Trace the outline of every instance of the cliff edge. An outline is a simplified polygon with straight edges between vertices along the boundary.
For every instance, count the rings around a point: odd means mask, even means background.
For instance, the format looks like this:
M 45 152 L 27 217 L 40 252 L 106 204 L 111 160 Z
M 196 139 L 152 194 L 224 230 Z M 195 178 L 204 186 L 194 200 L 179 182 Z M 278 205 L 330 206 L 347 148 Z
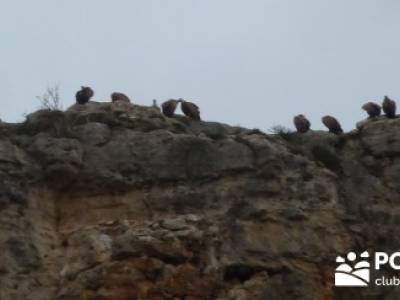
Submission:
M 400 244 L 400 236 L 396 234 L 400 217 L 400 119 L 379 118 L 360 124 L 358 130 L 339 136 L 324 132 L 265 134 L 259 131 L 210 122 L 193 121 L 184 117 L 166 118 L 155 107 L 143 107 L 126 103 L 104 103 L 90 102 L 85 105 L 74 105 L 65 112 L 41 110 L 29 115 L 23 124 L 0 124 L 0 300 L 109 300 L 158 299 L 184 300 L 219 299 L 245 300 L 270 299 L 400 299 L 400 289 L 387 287 L 362 289 L 334 287 L 335 258 L 350 251 L 397 251 Z

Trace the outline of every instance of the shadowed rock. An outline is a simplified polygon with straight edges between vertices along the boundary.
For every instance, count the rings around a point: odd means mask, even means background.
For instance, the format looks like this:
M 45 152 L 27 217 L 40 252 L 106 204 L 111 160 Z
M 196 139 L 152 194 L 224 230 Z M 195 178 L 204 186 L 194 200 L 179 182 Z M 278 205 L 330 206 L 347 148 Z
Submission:
M 92 98 L 94 94 L 94 92 L 90 87 L 86 87 L 82 86 L 80 92 L 79 90 L 76 94 L 76 102 L 79 104 L 84 104 L 88 102 L 89 102 L 90 98 Z
M 331 116 L 327 115 L 322 118 L 322 123 L 330 130 L 328 131 L 335 134 L 339 134 L 343 133 L 343 131 L 340 124 L 337 120 L 337 119 Z
M 163 114 L 168 117 L 173 117 L 176 109 L 179 102 L 179 100 L 171 99 L 161 104 Z
M 305 116 L 301 114 L 296 116 L 295 115 L 293 122 L 294 120 L 294 124 L 298 132 L 303 133 L 309 131 L 311 124 L 305 117 Z
M 395 118 L 396 114 L 396 104 L 393 100 L 386 96 L 385 96 L 383 101 L 382 103 L 382 107 L 383 111 L 388 118 Z
M 195 104 L 190 102 L 179 99 L 179 101 L 181 104 L 181 108 L 183 113 L 190 118 L 196 120 L 201 120 L 200 115 L 199 107 Z
M 372 118 L 380 115 L 381 113 L 381 107 L 377 104 L 373 102 L 368 102 L 362 106 L 362 109 L 366 111 L 370 118 Z
M 111 94 L 111 98 L 112 102 L 121 101 L 129 103 L 131 102 L 129 97 L 122 93 L 116 92 L 115 92 Z

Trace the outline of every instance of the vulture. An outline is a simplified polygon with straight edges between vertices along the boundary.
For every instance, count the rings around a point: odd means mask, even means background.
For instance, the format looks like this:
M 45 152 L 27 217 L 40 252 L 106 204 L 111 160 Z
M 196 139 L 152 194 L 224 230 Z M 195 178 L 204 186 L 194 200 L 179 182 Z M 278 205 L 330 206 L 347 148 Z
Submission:
M 180 102 L 179 100 L 171 99 L 161 104 L 162 111 L 165 116 L 169 117 L 173 117 L 178 104 Z
M 83 104 L 87 103 L 94 94 L 94 92 L 90 87 L 86 87 L 82 86 L 80 90 L 76 93 L 76 102 L 79 104 Z
M 389 97 L 385 96 L 383 101 L 382 106 L 383 111 L 388 118 L 395 118 L 396 114 L 396 105 L 395 101 L 391 100 Z
M 129 103 L 131 102 L 129 97 L 122 93 L 116 92 L 115 92 L 111 94 L 111 98 L 112 102 L 121 101 Z
M 337 135 L 343 133 L 343 131 L 340 124 L 337 120 L 337 119 L 331 116 L 327 115 L 322 118 L 322 123 L 330 130 L 328 131 Z
M 181 103 L 181 108 L 183 113 L 190 118 L 196 120 L 201 120 L 200 116 L 200 112 L 198 107 L 196 104 L 186 101 L 185 101 L 182 99 L 177 100 Z
M 296 116 L 295 115 L 293 122 L 294 120 L 294 124 L 298 132 L 303 133 L 309 131 L 311 124 L 305 117 L 305 116 L 301 114 Z
M 381 113 L 381 107 L 377 104 L 372 102 L 368 102 L 362 106 L 362 109 L 366 111 L 368 114 L 370 118 L 372 118 L 380 115 Z

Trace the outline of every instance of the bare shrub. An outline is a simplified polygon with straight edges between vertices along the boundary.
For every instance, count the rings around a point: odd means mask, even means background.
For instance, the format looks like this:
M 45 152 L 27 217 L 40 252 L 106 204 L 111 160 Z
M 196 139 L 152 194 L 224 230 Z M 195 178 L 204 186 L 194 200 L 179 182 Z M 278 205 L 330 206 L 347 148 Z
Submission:
M 41 107 L 41 109 L 44 109 L 52 111 L 61 111 L 62 109 L 62 105 L 60 97 L 60 91 L 59 93 L 60 88 L 59 84 L 55 84 L 55 85 L 47 87 L 46 90 L 42 96 L 37 96 L 36 98 L 40 101 Z
M 280 125 L 278 125 L 273 127 L 269 130 L 269 131 L 273 134 L 277 135 L 284 139 L 289 141 L 293 137 L 294 133 L 295 132 L 290 129 Z

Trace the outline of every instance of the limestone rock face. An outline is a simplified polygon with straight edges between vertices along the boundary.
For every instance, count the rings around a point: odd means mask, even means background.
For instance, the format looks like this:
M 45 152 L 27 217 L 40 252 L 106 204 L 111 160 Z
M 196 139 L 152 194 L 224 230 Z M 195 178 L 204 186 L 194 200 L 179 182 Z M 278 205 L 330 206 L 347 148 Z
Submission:
M 389 119 L 382 117 L 364 125 L 361 129 L 362 135 L 362 140 L 366 147 L 370 152 L 376 156 L 385 156 L 398 155 L 400 152 L 400 138 L 397 134 L 393 134 L 400 130 L 400 124 L 397 119 Z
M 334 288 L 335 258 L 350 251 L 397 251 L 400 243 L 397 231 L 400 220 L 400 156 L 399 119 L 378 118 L 361 123 L 356 131 L 340 136 L 321 131 L 298 134 L 267 135 L 259 131 L 210 122 L 190 120 L 181 116 L 166 118 L 158 109 L 126 103 L 102 103 L 90 102 L 85 105 L 74 105 L 65 112 L 39 111 L 29 115 L 23 124 L 0 123 L 0 300 L 58 300 L 81 299 L 92 300 L 169 299 L 173 300 L 230 299 L 234 300 L 295 299 L 400 299 L 400 289 L 382 288 L 357 289 Z

